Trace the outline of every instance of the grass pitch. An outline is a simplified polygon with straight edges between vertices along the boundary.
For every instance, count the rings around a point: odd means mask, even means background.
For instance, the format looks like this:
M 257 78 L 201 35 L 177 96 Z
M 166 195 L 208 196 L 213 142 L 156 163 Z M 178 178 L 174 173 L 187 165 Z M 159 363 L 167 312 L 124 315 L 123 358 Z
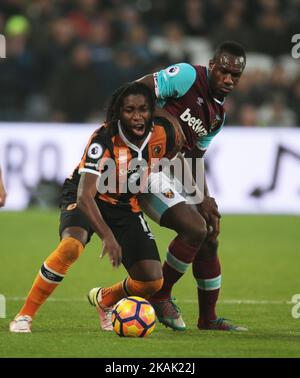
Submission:
M 223 216 L 222 221 L 222 231 L 220 239 L 220 256 L 222 264 L 222 289 L 218 306 L 218 314 L 250 329 L 246 333 L 199 331 L 196 327 L 198 312 L 196 286 L 190 270 L 177 284 L 174 291 L 188 327 L 187 332 L 175 332 L 158 324 L 150 338 L 141 339 L 119 338 L 115 333 L 104 333 L 99 330 L 97 314 L 84 298 L 90 288 L 99 285 L 108 285 L 124 278 L 126 274 L 124 269 L 113 270 L 106 259 L 98 260 L 101 248 L 100 240 L 95 235 L 78 262 L 74 265 L 61 285 L 39 311 L 33 324 L 33 334 L 9 334 L 7 325 L 20 308 L 36 274 L 45 258 L 58 244 L 58 212 L 33 210 L 18 213 L 0 212 L 1 237 L 0 270 L 0 293 L 6 296 L 6 319 L 0 319 L 0 357 L 132 357 L 182 357 L 300 357 L 300 318 L 294 319 L 291 314 L 293 305 L 290 301 L 294 294 L 300 293 L 299 266 L 300 218 L 289 216 Z M 167 247 L 174 234 L 151 223 L 163 259 Z

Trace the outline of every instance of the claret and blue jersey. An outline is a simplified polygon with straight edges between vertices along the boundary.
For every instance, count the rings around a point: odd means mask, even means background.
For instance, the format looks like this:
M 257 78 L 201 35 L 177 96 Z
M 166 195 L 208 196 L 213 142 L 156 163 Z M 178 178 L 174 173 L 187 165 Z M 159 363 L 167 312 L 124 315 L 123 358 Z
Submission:
M 207 67 L 201 66 L 195 66 L 185 63 L 180 63 L 171 66 L 154 74 L 155 89 L 158 105 L 166 110 L 180 121 L 181 126 L 186 137 L 186 142 L 185 149 L 191 150 L 196 147 L 201 150 L 205 151 L 214 137 L 222 128 L 224 124 L 226 115 L 224 109 L 223 102 L 213 97 L 208 85 L 208 71 Z

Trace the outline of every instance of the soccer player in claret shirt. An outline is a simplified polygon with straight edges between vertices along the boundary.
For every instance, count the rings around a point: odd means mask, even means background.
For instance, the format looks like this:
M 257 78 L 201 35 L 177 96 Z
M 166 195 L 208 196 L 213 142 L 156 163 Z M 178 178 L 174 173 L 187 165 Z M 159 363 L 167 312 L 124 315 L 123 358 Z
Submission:
M 202 158 L 212 140 L 222 130 L 225 120 L 224 102 L 226 97 L 238 84 L 246 64 L 245 50 L 239 44 L 232 41 L 228 41 L 221 44 L 210 61 L 208 67 L 184 63 L 176 64 L 153 74 L 148 75 L 138 80 L 148 86 L 156 96 L 158 106 L 163 110 L 162 114 L 167 118 L 168 114 L 176 118 L 179 122 L 185 135 L 186 141 L 183 150 L 185 157 L 193 159 Z M 178 308 L 171 297 L 171 289 L 192 263 L 193 272 L 197 285 L 199 309 L 198 329 L 228 330 L 245 330 L 245 328 L 236 326 L 217 316 L 216 311 L 216 305 L 221 285 L 221 269 L 217 252 L 218 248 L 217 238 L 220 230 L 220 216 L 216 202 L 210 195 L 205 182 L 203 201 L 196 206 L 197 210 L 205 220 L 207 229 L 207 236 L 200 249 L 187 243 L 185 236 L 187 232 L 187 222 L 180 214 L 177 203 L 154 193 L 143 195 L 141 202 L 143 210 L 157 222 L 161 225 L 173 229 L 180 229 L 183 236 L 175 238 L 170 244 L 163 267 L 164 283 L 162 289 L 155 294 L 151 300 L 159 320 L 164 324 L 176 330 L 185 330 L 186 326 Z M 202 224 L 193 225 L 195 235 L 201 231 Z M 193 172 L 194 178 L 197 173 L 193 163 Z
M 128 278 L 108 288 L 96 288 L 91 290 L 88 297 L 91 303 L 96 306 L 103 330 L 112 331 L 111 316 L 112 306 L 123 297 L 130 295 L 149 297 L 162 287 L 162 268 L 156 244 L 140 209 L 136 194 L 121 188 L 129 186 L 129 182 L 142 181 L 144 172 L 132 164 L 135 158 L 147 164 L 141 165 L 146 171 L 151 169 L 152 159 L 173 158 L 182 147 L 183 139 L 178 128 L 162 117 L 153 119 L 155 100 L 149 88 L 141 83 L 131 83 L 120 88 L 113 96 L 107 111 L 106 123 L 91 136 L 81 161 L 70 178 L 66 179 L 63 186 L 59 232 L 61 241 L 57 247 L 44 262 L 36 278 L 24 304 L 15 318 L 10 324 L 10 331 L 17 333 L 31 333 L 31 322 L 37 311 L 63 279 L 71 265 L 78 259 L 94 232 L 103 240 L 103 254 L 108 253 L 112 267 L 117 267 L 122 263 L 128 271 Z M 116 176 L 115 190 L 103 191 L 104 183 L 101 178 Z M 188 206 L 182 205 L 189 212 Z M 189 215 L 182 209 L 185 216 Z

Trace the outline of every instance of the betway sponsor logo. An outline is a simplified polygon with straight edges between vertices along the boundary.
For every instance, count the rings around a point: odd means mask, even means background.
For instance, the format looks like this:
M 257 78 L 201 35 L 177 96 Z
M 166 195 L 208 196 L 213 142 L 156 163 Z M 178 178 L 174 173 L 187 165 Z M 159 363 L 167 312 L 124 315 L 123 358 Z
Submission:
M 207 132 L 203 125 L 202 120 L 198 118 L 194 117 L 192 117 L 190 108 L 187 108 L 180 116 L 180 118 L 182 121 L 187 123 L 199 137 L 204 136 L 202 135 L 207 135 Z

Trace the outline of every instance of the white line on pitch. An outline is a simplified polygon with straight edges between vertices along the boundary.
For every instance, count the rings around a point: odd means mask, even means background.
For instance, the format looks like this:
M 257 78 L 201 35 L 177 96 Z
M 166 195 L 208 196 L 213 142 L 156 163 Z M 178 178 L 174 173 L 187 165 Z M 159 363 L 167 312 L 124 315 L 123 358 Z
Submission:
M 274 305 L 287 304 L 292 304 L 292 302 L 290 301 L 278 300 L 262 300 L 234 299 L 231 299 L 227 300 L 222 300 L 218 301 L 218 303 L 223 304 L 246 304 L 261 305 L 270 304 Z M 59 302 L 80 302 L 87 301 L 86 298 L 67 298 L 51 297 L 46 301 Z M 6 297 L 7 302 L 8 301 L 25 301 L 26 297 Z M 185 300 L 180 300 L 177 302 L 186 303 L 197 303 L 197 301 L 193 299 L 183 299 Z

